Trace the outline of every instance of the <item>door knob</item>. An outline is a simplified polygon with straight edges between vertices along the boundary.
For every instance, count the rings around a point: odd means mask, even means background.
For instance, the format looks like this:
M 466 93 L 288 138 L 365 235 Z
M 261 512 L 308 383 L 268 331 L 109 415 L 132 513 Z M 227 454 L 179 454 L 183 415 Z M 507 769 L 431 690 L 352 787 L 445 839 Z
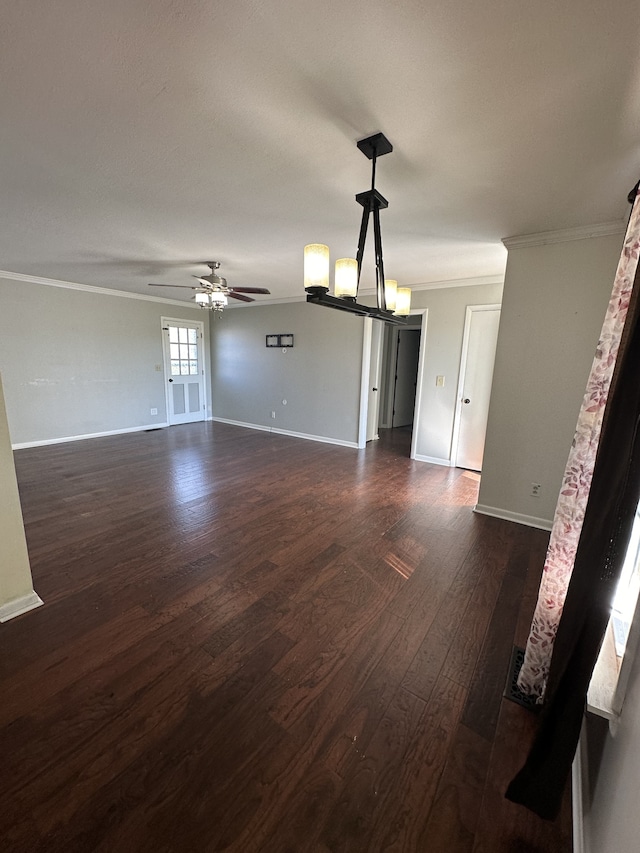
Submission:
M 378 388 L 374 387 L 373 386 L 372 391 L 377 392 L 378 390 Z
M 463 402 L 466 404 L 468 404 L 470 403 L 470 399 L 468 398 L 464 398 Z
M 170 377 L 168 381 L 170 382 L 173 382 L 173 379 L 171 378 Z

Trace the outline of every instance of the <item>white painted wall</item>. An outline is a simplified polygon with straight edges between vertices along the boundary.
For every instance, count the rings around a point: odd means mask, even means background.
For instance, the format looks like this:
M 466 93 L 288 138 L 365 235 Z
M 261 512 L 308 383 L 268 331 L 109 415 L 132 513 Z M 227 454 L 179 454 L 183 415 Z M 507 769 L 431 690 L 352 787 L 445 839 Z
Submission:
M 623 234 L 509 249 L 482 477 L 478 506 L 525 522 L 549 526 L 552 520 L 564 470 L 589 372 L 613 283 L 622 243 Z M 529 496 L 532 482 L 542 484 L 540 498 Z
M 326 438 L 340 442 L 357 443 L 363 339 L 363 318 L 303 302 L 228 310 L 211 322 L 213 416 L 229 420 Z M 265 348 L 265 336 L 279 333 L 294 333 L 294 347 L 283 353 L 281 349 Z M 271 418 L 271 411 L 276 411 L 276 419 Z
M 502 284 L 477 285 L 416 291 L 412 294 L 412 310 L 428 308 L 424 373 L 420 403 L 420 427 L 415 444 L 415 455 L 445 461 L 450 459 L 456 404 L 457 389 L 466 310 L 467 305 L 500 303 L 502 295 Z M 445 377 L 445 387 L 436 387 L 436 378 L 439 374 Z
M 208 345 L 209 312 L 164 303 L 0 279 L 0 368 L 4 378 L 7 412 L 14 445 L 151 426 L 165 422 L 166 417 L 161 330 L 161 315 L 205 321 L 205 344 Z M 158 416 L 150 415 L 151 408 L 158 408 Z M 211 400 L 208 387 L 207 400 Z
M 594 790 L 592 802 L 585 815 L 585 836 L 588 841 L 587 853 L 636 853 L 639 847 L 640 827 L 640 811 L 638 807 L 638 769 L 640 765 L 640 655 L 636 655 L 633 665 L 621 716 L 614 736 L 609 734 L 606 738 Z
M 0 620 L 15 615 L 41 602 L 33 591 L 32 581 L 12 451 L 3 395 L 2 383 L 0 378 Z

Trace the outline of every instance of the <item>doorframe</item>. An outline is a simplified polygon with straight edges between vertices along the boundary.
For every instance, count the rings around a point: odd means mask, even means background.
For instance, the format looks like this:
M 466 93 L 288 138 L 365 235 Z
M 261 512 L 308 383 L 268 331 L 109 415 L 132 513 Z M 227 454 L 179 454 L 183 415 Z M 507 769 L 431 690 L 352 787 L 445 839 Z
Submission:
M 461 404 L 465 382 L 471 325 L 474 313 L 493 310 L 501 311 L 502 303 L 488 303 L 490 304 L 466 305 L 465 319 L 457 389 L 451 445 L 450 454 L 450 467 L 456 467 L 462 408 Z
M 362 368 L 361 373 L 360 398 L 357 449 L 362 449 L 366 447 L 366 440 L 368 415 L 369 387 L 372 338 L 372 327 L 373 319 L 370 317 L 363 317 L 363 324 Z
M 384 385 L 384 402 L 383 409 L 384 415 L 380 427 L 384 429 L 392 428 L 392 413 L 394 390 L 394 386 L 393 379 L 395 375 L 395 368 L 397 357 L 397 337 L 398 327 L 395 326 L 385 327 L 385 332 L 383 338 L 388 341 L 388 356 L 386 362 L 383 362 L 383 369 L 384 379 L 382 384 Z
M 411 460 L 416 458 L 419 431 L 421 425 L 420 418 L 422 394 L 426 357 L 427 328 L 428 318 L 428 308 L 411 311 L 409 314 L 422 315 L 421 323 L 419 327 L 421 333 L 418 360 L 418 367 L 416 385 L 416 394 L 414 408 L 414 415 L 412 431 L 410 455 Z
M 421 316 L 421 324 L 412 327 L 421 332 L 420 344 L 418 358 L 418 366 L 410 458 L 415 460 L 420 423 L 420 415 L 426 356 L 428 313 L 428 308 L 411 310 L 409 315 Z M 368 390 L 370 373 L 372 327 L 372 318 L 364 317 L 363 340 L 358 437 L 358 448 L 363 449 L 366 445 L 366 434 L 368 407 Z M 392 355 L 389 370 L 395 370 L 395 354 Z M 385 381 L 385 394 L 389 395 L 389 374 Z M 380 345 L 383 346 L 384 335 L 381 335 Z M 395 330 L 402 327 L 391 327 Z
M 367 393 L 366 442 L 379 439 L 378 431 L 380 416 L 380 396 L 382 364 L 382 356 L 384 340 L 384 324 L 379 322 L 375 325 L 371 322 L 370 369 Z M 374 410 L 375 422 L 371 424 L 372 406 Z M 377 387 L 372 386 L 375 380 Z M 373 427 L 373 435 L 369 434 Z
M 194 320 L 185 318 L 167 317 L 161 316 L 161 339 L 163 359 L 164 385 L 165 407 L 165 415 L 166 423 L 170 426 L 170 417 L 168 393 L 168 380 L 171 375 L 170 370 L 170 364 L 167 364 L 167 350 L 165 346 L 163 334 L 165 326 L 170 323 L 175 324 L 195 325 L 199 327 L 200 337 L 202 344 L 202 379 L 203 421 L 208 420 L 209 406 L 207 396 L 208 375 L 207 362 L 207 352 L 205 336 L 205 323 L 200 320 Z

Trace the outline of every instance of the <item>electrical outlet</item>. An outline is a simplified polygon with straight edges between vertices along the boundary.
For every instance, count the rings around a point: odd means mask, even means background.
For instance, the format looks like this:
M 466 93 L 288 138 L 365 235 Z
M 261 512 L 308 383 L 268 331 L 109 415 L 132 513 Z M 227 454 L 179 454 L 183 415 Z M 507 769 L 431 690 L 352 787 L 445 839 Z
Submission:
M 531 483 L 531 488 L 530 495 L 535 497 L 539 497 L 541 494 L 541 484 L 537 483 Z
M 271 413 L 271 418 L 274 419 L 276 418 L 276 413 L 277 412 L 273 411 Z
M 158 413 L 158 409 L 156 408 L 151 408 L 150 410 L 150 414 L 153 415 L 157 415 Z

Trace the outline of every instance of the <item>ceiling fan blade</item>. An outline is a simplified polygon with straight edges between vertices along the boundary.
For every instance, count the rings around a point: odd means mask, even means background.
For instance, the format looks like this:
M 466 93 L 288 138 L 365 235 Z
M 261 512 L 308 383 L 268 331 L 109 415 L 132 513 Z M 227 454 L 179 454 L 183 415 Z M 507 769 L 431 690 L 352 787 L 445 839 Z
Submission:
M 232 298 L 242 301 L 247 302 L 252 302 L 256 300 L 242 294 L 231 291 L 227 295 Z
M 197 288 L 192 286 L 182 285 L 162 284 L 152 283 L 148 283 L 148 286 L 170 287 L 179 288 L 183 288 L 195 290 L 199 288 Z
M 270 294 L 269 290 L 264 288 L 246 287 L 231 287 L 231 291 L 241 293 L 264 294 Z

